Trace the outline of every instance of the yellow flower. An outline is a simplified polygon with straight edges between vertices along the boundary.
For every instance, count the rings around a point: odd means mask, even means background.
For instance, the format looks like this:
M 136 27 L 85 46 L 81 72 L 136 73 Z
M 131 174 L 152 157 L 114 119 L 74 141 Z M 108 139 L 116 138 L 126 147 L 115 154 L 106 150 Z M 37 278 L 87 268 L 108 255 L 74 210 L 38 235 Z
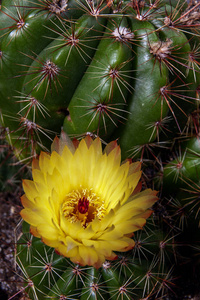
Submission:
M 41 152 L 38 160 L 33 160 L 32 171 L 33 180 L 23 180 L 24 194 L 21 199 L 24 208 L 21 212 L 22 218 L 31 225 L 31 232 L 35 237 L 40 237 L 45 244 L 55 248 L 58 253 L 81 265 L 89 265 L 99 268 L 106 259 L 114 260 L 117 256 L 114 251 L 126 251 L 134 248 L 134 242 L 132 238 L 133 232 L 142 228 L 151 213 L 149 209 L 157 199 L 156 192 L 149 189 L 142 191 L 139 181 L 141 176 L 140 163 L 132 163 L 128 160 L 121 164 L 121 151 L 116 142 L 109 143 L 102 152 L 102 143 L 99 138 L 93 139 L 88 136 L 79 142 L 77 140 L 72 142 L 62 133 L 62 138 L 54 140 L 51 154 Z

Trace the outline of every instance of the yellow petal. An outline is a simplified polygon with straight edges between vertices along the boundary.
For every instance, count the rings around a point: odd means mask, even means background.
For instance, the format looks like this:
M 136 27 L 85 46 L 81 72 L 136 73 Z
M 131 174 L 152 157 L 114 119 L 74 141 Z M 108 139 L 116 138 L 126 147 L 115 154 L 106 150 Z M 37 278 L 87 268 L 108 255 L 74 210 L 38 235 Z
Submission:
M 138 194 L 135 195 L 129 199 L 130 202 L 134 201 L 134 206 L 137 207 L 141 207 L 145 210 L 151 207 L 158 199 L 157 195 L 157 191 L 153 191 L 150 189 L 148 189 L 143 191 Z
M 98 259 L 98 255 L 94 248 L 90 247 L 85 247 L 84 245 L 79 247 L 79 252 L 80 256 L 82 259 L 82 264 L 92 266 L 90 265 L 95 265 L 97 262 L 99 258 Z
M 46 184 L 46 174 L 39 169 L 34 169 L 32 172 L 33 181 L 36 182 L 40 183 L 40 182 L 44 184 Z
M 34 182 L 30 180 L 23 180 L 23 188 L 26 195 L 28 199 L 34 202 L 35 197 L 39 196 L 38 195 L 38 191 L 37 190 Z
M 41 152 L 39 158 L 39 166 L 41 171 L 46 173 L 47 172 L 51 173 L 51 170 L 54 166 L 53 167 L 50 161 L 50 154 L 43 152 Z
M 43 216 L 37 213 L 37 212 L 35 213 L 32 209 L 26 208 L 24 209 L 22 209 L 20 213 L 21 217 L 28 223 L 31 225 L 33 225 L 35 227 L 43 221 Z
M 23 205 L 25 207 L 33 210 L 35 207 L 35 202 L 31 200 L 29 200 L 25 194 L 21 197 L 22 206 Z

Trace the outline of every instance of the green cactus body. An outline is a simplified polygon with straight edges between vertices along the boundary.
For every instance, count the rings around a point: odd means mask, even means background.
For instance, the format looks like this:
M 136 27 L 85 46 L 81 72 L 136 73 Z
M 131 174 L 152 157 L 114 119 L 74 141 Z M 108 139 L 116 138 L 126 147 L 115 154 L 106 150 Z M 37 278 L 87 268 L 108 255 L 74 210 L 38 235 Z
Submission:
M 124 159 L 128 155 L 140 155 L 140 149 L 145 145 L 153 142 L 159 138 L 159 132 L 166 123 L 167 131 L 181 131 L 185 124 L 188 111 L 192 111 L 199 75 L 198 68 L 189 67 L 189 56 L 193 47 L 193 38 L 187 36 L 188 28 L 182 31 L 181 26 L 176 28 L 176 20 L 180 19 L 183 8 L 182 3 L 177 4 L 175 8 L 160 1 L 156 2 L 154 6 L 149 3 L 143 4 L 138 4 L 138 12 L 134 5 L 102 3 L 51 1 L 35 1 L 35 5 L 27 1 L 20 0 L 12 7 L 10 13 L 16 15 L 16 22 L 9 14 L 10 1 L 3 1 L 1 15 L 5 25 L 3 29 L 0 44 L 2 56 L 1 61 L 1 109 L 3 117 L 3 126 L 10 128 L 10 139 L 16 147 L 16 151 L 21 158 L 35 155 L 42 146 L 49 148 L 50 142 L 54 135 L 59 132 L 64 120 L 63 128 L 70 136 L 82 136 L 88 132 L 99 135 L 107 142 L 111 134 L 120 140 Z M 176 94 L 175 87 L 182 85 L 183 95 Z M 190 95 L 184 96 L 185 85 Z M 24 151 L 20 150 L 25 139 Z M 9 102 L 13 103 L 11 112 Z M 172 14 L 172 8 L 178 11 Z M 172 119 L 170 126 L 167 122 Z
M 9 139 L 12 144 L 16 146 L 16 152 L 22 157 L 32 155 L 36 152 L 35 151 L 28 141 L 23 156 L 21 149 L 25 139 L 29 139 L 35 129 L 37 130 L 37 126 L 32 123 L 34 119 L 27 120 L 26 115 L 21 115 L 20 112 L 23 107 L 19 102 L 25 98 L 25 107 L 27 104 L 27 100 L 34 111 L 36 108 L 35 103 L 31 104 L 32 97 L 29 97 L 30 91 L 25 95 L 23 92 L 23 84 L 26 73 L 35 55 L 39 54 L 51 41 L 51 40 L 57 36 L 56 31 L 58 25 L 60 24 L 62 17 L 59 12 L 56 14 L 48 9 L 48 2 L 41 3 L 36 1 L 32 8 L 30 1 L 17 1 L 13 6 L 13 1 L 5 1 L 2 3 L 1 20 L 2 18 L 1 26 L 5 26 L 1 31 L 1 39 L 0 43 L 1 59 L 0 87 L 1 95 L 1 109 L 3 121 L 1 122 L 3 126 L 9 128 Z M 49 38 L 44 38 L 47 34 Z M 31 126 L 36 128 L 31 128 Z
M 115 126 L 115 122 L 119 117 L 120 103 L 123 109 L 124 103 L 124 99 L 126 90 L 126 86 L 123 86 L 118 78 L 120 71 L 126 73 L 130 68 L 129 56 L 131 58 L 131 49 L 127 42 L 118 40 L 118 34 L 116 30 L 116 38 L 115 36 L 115 31 L 118 26 L 123 26 L 124 21 L 122 24 L 121 18 L 119 24 L 116 24 L 116 20 L 109 25 L 107 31 L 98 48 L 93 60 L 74 94 L 69 106 L 69 117 L 66 118 L 64 124 L 64 130 L 70 134 L 81 134 L 88 131 L 99 133 L 99 127 L 103 137 L 105 133 L 109 134 Z M 113 107 L 113 115 L 112 112 L 109 120 L 109 113 L 111 112 Z M 103 128 L 103 134 L 102 131 L 102 126 Z
M 78 138 L 89 135 L 93 137 L 99 136 L 105 145 L 114 139 L 118 139 L 122 152 L 122 158 L 140 159 L 146 161 L 143 180 L 143 187 L 154 186 L 152 176 L 158 176 L 162 184 L 161 199 L 155 208 L 151 222 L 147 224 L 146 228 L 134 236 L 135 248 L 126 254 L 118 253 L 118 259 L 112 262 L 106 261 L 102 267 L 97 270 L 92 267 L 82 267 L 61 256 L 30 233 L 28 225 L 24 223 L 22 228 L 23 234 L 18 241 L 16 259 L 25 279 L 25 290 L 31 299 L 74 299 L 117 299 L 163 299 L 173 287 L 172 270 L 177 261 L 176 237 L 180 235 L 184 238 L 184 230 L 180 223 L 182 208 L 186 209 L 188 214 L 198 216 L 199 204 L 196 200 L 199 196 L 199 120 L 194 122 L 191 135 L 187 129 L 188 121 L 194 110 L 197 116 L 199 109 L 199 87 L 200 73 L 199 22 L 193 14 L 199 5 L 191 3 L 187 7 L 187 1 L 141 0 L 110 1 L 70 0 L 2 0 L 0 14 L 0 123 L 6 133 L 8 142 L 13 148 L 18 160 L 28 161 L 37 156 L 41 150 L 49 151 L 51 142 L 62 129 L 72 138 Z M 188 199 L 188 189 L 196 198 L 182 203 L 182 199 Z M 152 161 L 145 153 L 145 149 L 154 157 Z M 199 228 L 195 225 L 195 230 L 199 235 Z M 181 138 L 184 141 L 179 148 Z M 193 202 L 197 204 L 193 210 Z
M 138 43 L 137 52 L 133 69 L 137 70 L 135 76 L 134 92 L 130 97 L 128 111 L 132 112 L 128 115 L 126 124 L 121 126 L 116 133 L 120 138 L 120 142 L 122 146 L 122 150 L 126 152 L 131 149 L 134 153 L 134 146 L 139 146 L 148 143 L 155 139 L 156 132 L 152 131 L 151 125 L 156 123 L 166 116 L 167 110 L 167 106 L 165 102 L 161 103 L 161 97 L 159 94 L 160 89 L 166 84 L 167 69 L 164 65 L 160 69 L 159 63 L 154 60 L 149 50 L 149 44 L 152 42 L 158 42 L 158 38 L 154 31 L 154 27 L 148 22 L 141 22 L 137 20 L 132 20 L 132 30 L 136 31 L 137 35 Z M 152 115 L 147 114 L 150 110 Z
M 148 250 L 148 259 L 132 252 L 125 255 L 119 255 L 119 258 L 113 262 L 106 261 L 99 270 L 92 267 L 83 267 L 71 263 L 65 258 L 55 253 L 53 249 L 45 245 L 38 239 L 31 236 L 28 225 L 23 222 L 23 235 L 18 242 L 18 247 L 17 262 L 19 266 L 24 274 L 26 289 L 31 299 L 91 299 L 139 299 L 148 295 L 152 291 L 152 295 L 162 295 L 166 289 L 162 285 L 168 275 L 169 269 L 165 265 L 164 269 L 160 262 L 161 256 L 160 242 L 163 241 L 163 237 L 158 235 L 158 232 L 149 237 L 147 244 L 151 248 L 152 252 Z
M 178 188 L 182 188 L 185 186 L 185 182 L 189 180 L 192 182 L 197 183 L 199 182 L 200 174 L 200 164 L 199 160 L 200 150 L 200 144 L 199 137 L 193 137 L 187 141 L 183 141 L 177 150 L 178 154 L 176 158 L 164 166 L 163 175 L 163 183 L 164 191 L 169 191 L 169 186 L 172 194 L 175 190 L 176 192 Z
M 48 45 L 48 48 L 43 50 L 34 60 L 28 71 L 23 83 L 22 94 L 35 99 L 35 101 L 44 103 L 48 110 L 46 113 L 45 118 L 43 113 L 36 116 L 32 115 L 33 120 L 36 118 L 42 128 L 49 128 L 47 129 L 58 133 L 63 123 L 63 116 L 67 113 L 67 109 L 74 91 L 76 88 L 85 71 L 87 65 L 92 57 L 98 42 L 98 39 L 94 39 L 97 33 L 101 34 L 102 27 L 105 22 L 105 19 L 101 19 L 98 23 L 94 17 L 85 15 L 80 18 L 76 23 L 66 28 L 62 28 L 58 27 L 58 32 L 60 29 L 60 36 Z

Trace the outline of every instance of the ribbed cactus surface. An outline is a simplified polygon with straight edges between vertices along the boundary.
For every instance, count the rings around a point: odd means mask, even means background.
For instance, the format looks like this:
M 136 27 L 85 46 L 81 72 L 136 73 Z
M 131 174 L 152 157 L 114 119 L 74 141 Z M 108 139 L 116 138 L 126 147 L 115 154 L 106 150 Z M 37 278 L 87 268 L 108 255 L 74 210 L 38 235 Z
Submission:
M 23 228 L 24 233 L 18 242 L 18 248 L 17 261 L 23 273 L 25 281 L 25 289 L 31 299 L 147 299 L 154 299 L 162 299 L 168 290 L 173 288 L 172 263 L 174 260 L 173 247 L 173 237 L 165 236 L 163 232 L 159 230 L 150 221 L 149 225 L 152 231 L 149 235 L 143 232 L 135 236 L 136 246 L 134 250 L 124 254 L 119 254 L 118 259 L 114 261 L 105 261 L 100 269 L 96 269 L 89 266 L 82 267 L 77 264 L 72 264 L 68 259 L 57 254 L 54 249 L 46 246 L 42 243 L 40 239 L 35 238 L 30 234 L 28 225 L 24 223 Z
M 0 17 L 0 123 L 6 134 L 7 140 L 13 148 L 18 159 L 24 162 L 28 162 L 37 157 L 41 150 L 49 152 L 52 141 L 63 130 L 71 139 L 89 136 L 93 138 L 99 137 L 104 145 L 115 139 L 119 142 L 123 159 L 129 158 L 143 161 L 142 186 L 160 189 L 160 200 L 154 206 L 154 213 L 144 229 L 134 235 L 135 247 L 126 253 L 119 253 L 117 261 L 106 261 L 99 270 L 90 266 L 82 267 L 61 256 L 29 232 L 29 226 L 24 222 L 22 237 L 18 240 L 17 253 L 17 262 L 25 279 L 25 289 L 31 299 L 160 299 L 172 297 L 175 286 L 174 281 L 180 274 L 175 271 L 177 263 L 183 263 L 191 249 L 191 259 L 198 267 L 199 261 L 199 197 L 200 185 L 199 105 L 200 53 L 199 39 L 200 33 L 199 26 L 200 4 L 196 1 L 190 1 L 144 0 L 105 1 L 81 0 L 3 0 L 1 4 Z
M 144 145 L 160 139 L 160 132 L 164 131 L 167 136 L 173 136 L 174 132 L 181 133 L 187 121 L 188 112 L 193 111 L 199 79 L 198 33 L 196 33 L 196 23 L 194 7 L 187 9 L 185 1 L 179 1 L 173 6 L 170 1 L 96 1 L 18 1 L 3 1 L 1 7 L 1 38 L 0 42 L 1 64 L 1 103 L 2 125 L 9 128 L 9 138 L 19 156 L 32 157 L 41 149 L 49 146 L 56 133 L 60 134 L 61 125 L 71 137 L 84 135 L 88 132 L 99 135 L 107 142 L 111 135 L 120 140 L 124 158 L 131 155 Z

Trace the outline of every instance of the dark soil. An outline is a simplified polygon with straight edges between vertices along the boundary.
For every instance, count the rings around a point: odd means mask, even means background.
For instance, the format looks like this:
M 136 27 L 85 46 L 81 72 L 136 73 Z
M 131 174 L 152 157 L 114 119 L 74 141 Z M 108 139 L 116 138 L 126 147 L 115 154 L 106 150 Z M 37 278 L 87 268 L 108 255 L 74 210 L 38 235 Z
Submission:
M 27 299 L 21 291 L 20 293 L 21 288 L 23 291 L 23 281 L 20 275 L 20 271 L 17 267 L 15 263 L 15 252 L 16 230 L 17 226 L 19 226 L 21 218 L 20 219 L 19 211 L 21 210 L 20 197 L 22 193 L 21 187 L 18 187 L 16 192 L 11 193 L 11 192 L 0 193 L 0 217 L 1 221 L 0 242 L 0 299 L 5 300 L 9 299 L 18 300 Z

